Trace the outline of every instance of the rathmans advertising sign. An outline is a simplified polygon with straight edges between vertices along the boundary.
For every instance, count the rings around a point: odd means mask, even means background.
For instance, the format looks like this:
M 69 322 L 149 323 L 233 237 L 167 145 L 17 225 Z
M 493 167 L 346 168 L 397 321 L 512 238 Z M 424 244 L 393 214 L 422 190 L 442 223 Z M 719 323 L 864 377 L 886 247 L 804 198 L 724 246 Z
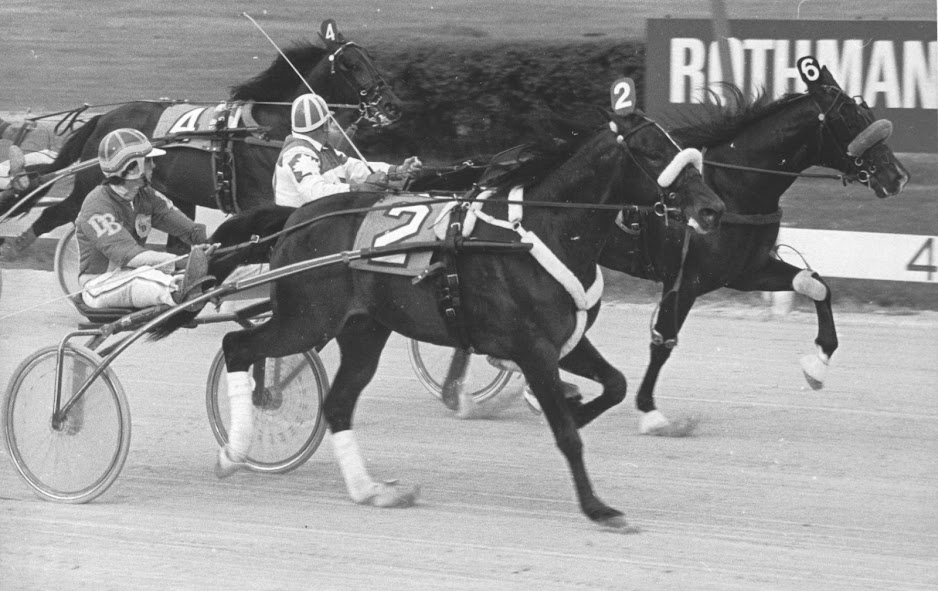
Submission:
M 895 131 L 888 144 L 897 152 L 938 152 L 938 64 L 935 22 L 907 21 L 864 21 L 730 20 L 729 52 L 732 77 L 723 75 L 718 44 L 714 41 L 710 20 L 652 19 L 648 22 L 645 94 L 645 110 L 652 116 L 673 127 L 700 113 L 706 103 L 725 98 L 723 81 L 732 82 L 750 96 L 761 91 L 775 98 L 805 89 L 796 66 L 799 57 L 811 55 L 827 68 L 848 95 L 862 97 L 878 117 L 890 119 Z

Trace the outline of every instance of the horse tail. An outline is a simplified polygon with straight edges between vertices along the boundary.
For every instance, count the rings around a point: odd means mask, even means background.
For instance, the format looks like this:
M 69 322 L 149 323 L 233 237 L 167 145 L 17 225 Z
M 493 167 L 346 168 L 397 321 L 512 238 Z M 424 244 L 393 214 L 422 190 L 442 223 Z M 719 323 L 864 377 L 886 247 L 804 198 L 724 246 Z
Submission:
M 229 252 L 213 256 L 209 263 L 207 274 L 215 277 L 217 285 L 221 283 L 239 266 L 248 264 L 268 263 L 275 241 L 252 243 L 253 236 L 264 238 L 282 230 L 289 216 L 296 210 L 292 207 L 270 205 L 238 214 L 223 222 L 215 231 L 209 239 L 210 243 L 219 245 L 223 248 L 241 244 L 246 244 Z M 180 328 L 191 323 L 199 312 L 183 311 L 171 317 L 161 324 L 153 328 L 148 335 L 148 340 L 160 340 L 168 336 Z
M 86 144 L 91 136 L 96 130 L 99 121 L 103 115 L 96 115 L 69 136 L 58 153 L 57 157 L 49 166 L 47 172 L 54 172 L 62 169 L 78 161 L 83 153 Z

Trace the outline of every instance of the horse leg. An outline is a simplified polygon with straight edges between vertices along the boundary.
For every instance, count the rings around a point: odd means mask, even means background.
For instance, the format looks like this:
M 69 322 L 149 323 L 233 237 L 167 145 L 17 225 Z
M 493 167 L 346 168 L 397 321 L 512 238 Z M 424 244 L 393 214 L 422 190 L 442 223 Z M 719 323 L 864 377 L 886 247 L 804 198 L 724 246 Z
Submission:
M 549 424 L 558 447 L 566 458 L 572 474 L 581 509 L 588 518 L 602 526 L 617 528 L 626 528 L 627 524 L 621 512 L 603 503 L 595 494 L 586 471 L 583 456 L 583 444 L 574 418 L 564 399 L 563 386 L 561 381 L 557 359 L 558 352 L 555 347 L 542 345 L 528 347 L 517 356 L 514 360 L 520 367 Z
M 406 507 L 415 504 L 420 489 L 395 482 L 378 482 L 373 480 L 367 470 L 352 429 L 352 417 L 359 396 L 376 372 L 382 351 L 390 334 L 388 329 L 370 318 L 360 316 L 350 319 L 336 339 L 340 347 L 341 361 L 331 388 L 324 402 L 323 412 L 331 430 L 334 452 L 350 496 L 354 502 L 379 507 Z
M 655 387 L 662 368 L 669 358 L 678 341 L 678 334 L 696 299 L 692 280 L 686 277 L 675 294 L 670 294 L 671 285 L 665 284 L 664 293 L 652 334 L 650 346 L 650 360 L 636 397 L 636 405 L 641 414 L 639 433 L 659 436 L 682 437 L 690 435 L 696 426 L 696 419 L 690 418 L 673 423 L 657 410 L 653 396 Z
M 253 438 L 253 388 L 249 371 L 250 367 L 271 357 L 282 357 L 311 349 L 320 342 L 329 341 L 322 335 L 318 335 L 304 323 L 274 315 L 265 323 L 251 328 L 226 334 L 222 342 L 226 360 L 227 378 L 227 393 L 230 404 L 230 425 L 227 445 L 219 450 L 215 473 L 218 478 L 225 478 L 246 467 L 245 461 Z
M 800 362 L 804 375 L 811 388 L 816 390 L 823 387 L 830 358 L 838 347 L 838 339 L 834 322 L 831 304 L 831 290 L 818 274 L 812 271 L 798 268 L 778 259 L 769 259 L 768 263 L 757 272 L 728 284 L 731 288 L 743 291 L 788 291 L 793 290 L 814 300 L 818 323 L 818 331 L 815 342 L 818 352 L 801 357 Z
M 560 361 L 560 368 L 579 376 L 587 378 L 603 385 L 603 391 L 601 395 L 585 404 L 581 404 L 578 399 L 572 399 L 566 395 L 567 389 L 565 384 L 565 400 L 570 407 L 577 427 L 581 428 L 610 408 L 622 402 L 626 396 L 627 384 L 624 375 L 606 361 L 587 338 L 583 337 L 574 349 Z

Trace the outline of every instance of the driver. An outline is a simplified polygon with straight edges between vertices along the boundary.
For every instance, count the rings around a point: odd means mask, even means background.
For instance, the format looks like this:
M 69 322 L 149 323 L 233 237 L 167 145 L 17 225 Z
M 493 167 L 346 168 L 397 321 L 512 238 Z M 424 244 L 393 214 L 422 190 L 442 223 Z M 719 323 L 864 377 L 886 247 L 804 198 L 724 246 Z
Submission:
M 82 301 L 91 308 L 118 307 L 144 308 L 160 304 L 173 305 L 192 295 L 199 295 L 201 290 L 189 289 L 201 285 L 207 266 L 207 257 L 214 248 L 206 244 L 206 226 L 194 222 L 168 202 L 166 198 L 149 186 L 154 166 L 152 158 L 166 154 L 163 150 L 154 148 L 144 134 L 134 129 L 125 128 L 112 131 L 103 138 L 99 146 L 99 164 L 105 176 L 104 182 L 87 195 L 76 222 L 79 251 L 79 282 L 82 286 Z M 186 262 L 172 254 L 148 250 L 144 245 L 152 227 L 160 229 L 194 246 Z M 172 274 L 174 268 L 187 268 L 182 284 Z
M 359 191 L 385 190 L 388 186 L 388 178 L 405 179 L 423 168 L 420 160 L 414 156 L 408 158 L 400 165 L 375 162 L 367 163 L 335 149 L 333 144 L 342 138 L 341 131 L 324 99 L 318 95 L 311 93 L 302 95 L 293 102 L 291 113 L 292 134 L 287 137 L 276 164 L 273 180 L 275 202 L 279 205 L 297 207 L 331 194 Z

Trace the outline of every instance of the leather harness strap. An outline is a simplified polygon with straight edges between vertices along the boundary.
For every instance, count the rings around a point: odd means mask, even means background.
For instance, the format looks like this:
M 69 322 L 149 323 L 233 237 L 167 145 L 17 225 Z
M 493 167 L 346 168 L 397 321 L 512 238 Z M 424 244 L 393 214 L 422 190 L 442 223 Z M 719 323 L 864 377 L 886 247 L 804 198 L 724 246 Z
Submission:
M 456 260 L 456 255 L 463 240 L 462 233 L 463 220 L 466 209 L 462 207 L 456 207 L 451 214 L 450 223 L 441 250 L 443 266 L 441 270 L 443 275 L 440 281 L 439 294 L 439 305 L 448 325 L 456 334 L 461 348 L 473 352 L 465 313 L 462 304 L 460 282 Z

